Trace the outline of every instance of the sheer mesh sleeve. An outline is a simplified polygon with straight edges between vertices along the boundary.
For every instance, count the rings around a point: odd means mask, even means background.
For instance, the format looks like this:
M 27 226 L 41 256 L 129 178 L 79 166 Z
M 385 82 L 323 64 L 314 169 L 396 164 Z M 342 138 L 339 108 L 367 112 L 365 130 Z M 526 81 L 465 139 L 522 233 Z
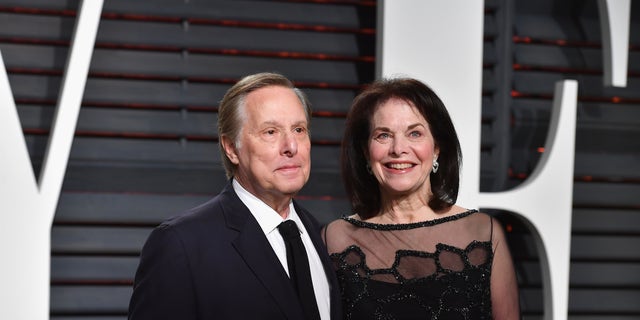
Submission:
M 520 319 L 520 311 L 519 302 L 518 285 L 508 244 L 502 227 L 498 221 L 492 218 L 492 240 L 494 253 L 493 264 L 491 274 L 491 295 L 493 314 L 493 319 L 500 320 Z

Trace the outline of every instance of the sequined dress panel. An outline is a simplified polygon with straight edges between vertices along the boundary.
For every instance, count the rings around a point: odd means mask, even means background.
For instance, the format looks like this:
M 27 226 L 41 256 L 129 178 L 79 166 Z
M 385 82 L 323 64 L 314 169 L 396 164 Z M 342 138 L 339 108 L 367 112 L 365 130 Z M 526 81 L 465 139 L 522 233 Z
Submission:
M 492 219 L 488 216 L 473 209 L 440 219 L 408 224 L 375 224 L 347 217 L 332 222 L 325 230 L 325 240 L 336 271 L 341 288 L 345 319 L 351 320 L 366 319 L 394 320 L 409 319 L 491 319 L 490 275 L 493 257 L 491 237 Z

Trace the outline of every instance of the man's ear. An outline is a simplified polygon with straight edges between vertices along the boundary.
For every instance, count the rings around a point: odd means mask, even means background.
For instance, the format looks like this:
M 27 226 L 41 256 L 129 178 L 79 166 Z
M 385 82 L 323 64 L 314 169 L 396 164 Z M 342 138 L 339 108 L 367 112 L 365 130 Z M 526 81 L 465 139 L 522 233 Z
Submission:
M 225 152 L 226 155 L 233 164 L 238 165 L 239 163 L 237 151 L 235 144 L 230 138 L 226 136 L 223 136 L 219 139 L 221 139 L 221 143 Z

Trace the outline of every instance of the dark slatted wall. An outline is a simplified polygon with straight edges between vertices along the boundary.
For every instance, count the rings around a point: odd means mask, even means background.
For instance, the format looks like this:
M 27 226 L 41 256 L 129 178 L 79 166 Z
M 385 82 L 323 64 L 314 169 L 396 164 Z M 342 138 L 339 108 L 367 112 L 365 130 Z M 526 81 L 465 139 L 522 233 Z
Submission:
M 219 191 L 226 182 L 216 142 L 217 104 L 230 85 L 246 74 L 262 71 L 276 71 L 286 75 L 307 92 L 313 105 L 312 140 L 313 171 L 310 181 L 300 195 L 300 201 L 324 223 L 348 212 L 337 169 L 338 148 L 347 107 L 361 85 L 374 79 L 375 3 L 363 1 L 210 1 L 159 0 L 149 1 L 106 0 L 69 164 L 52 231 L 51 302 L 51 319 L 125 319 L 139 251 L 152 228 L 167 217 L 204 201 Z M 79 2 L 62 0 L 2 0 L 0 4 L 0 45 L 35 168 L 39 170 L 50 127 Z
M 596 1 L 524 1 L 495 0 L 486 2 L 485 63 L 483 121 L 482 191 L 506 190 L 521 183 L 531 173 L 542 153 L 548 128 L 555 81 L 575 78 L 579 83 L 572 225 L 569 306 L 569 319 L 640 319 L 640 173 L 640 6 L 632 0 L 628 81 L 626 88 L 606 88 L 603 84 L 602 42 Z M 541 279 L 539 262 L 531 235 L 523 225 L 505 213 L 498 213 L 511 230 L 510 237 L 520 283 L 525 318 L 538 319 L 542 313 Z
M 373 80 L 375 43 L 375 1 L 292 1 L 106 0 L 68 169 L 52 231 L 51 318 L 58 320 L 124 320 L 139 251 L 152 228 L 165 218 L 205 200 L 220 190 L 225 178 L 216 143 L 216 105 L 228 87 L 245 74 L 261 71 L 278 71 L 288 76 L 309 94 L 314 110 L 312 129 L 312 174 L 309 184 L 301 191 L 300 199 L 323 223 L 348 212 L 338 172 L 338 146 L 348 105 L 363 84 Z M 564 78 L 579 79 L 579 94 L 571 264 L 570 319 L 622 320 L 640 318 L 640 201 L 637 197 L 640 192 L 640 81 L 640 14 L 637 3 L 633 8 L 628 88 L 618 89 L 603 88 L 600 35 L 595 1 L 541 1 L 487 0 L 485 15 L 481 191 L 504 190 L 522 182 L 538 161 L 547 130 L 554 82 Z M 0 0 L 0 45 L 34 165 L 39 170 L 50 127 L 79 0 Z M 496 212 L 508 228 L 520 283 L 525 319 L 538 319 L 543 312 L 539 264 L 528 231 L 508 214 Z

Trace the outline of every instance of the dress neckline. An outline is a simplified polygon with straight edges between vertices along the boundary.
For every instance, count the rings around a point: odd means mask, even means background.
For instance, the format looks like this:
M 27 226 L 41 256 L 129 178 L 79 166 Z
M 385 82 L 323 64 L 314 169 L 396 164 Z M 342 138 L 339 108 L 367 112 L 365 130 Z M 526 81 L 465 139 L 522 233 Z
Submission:
M 463 212 L 448 216 L 431 220 L 410 223 L 390 224 L 382 224 L 370 222 L 367 222 L 349 217 L 345 216 L 340 218 L 356 226 L 365 228 L 385 231 L 400 230 L 406 230 L 423 227 L 436 225 L 460 219 L 466 217 L 479 211 L 476 209 L 469 209 Z

